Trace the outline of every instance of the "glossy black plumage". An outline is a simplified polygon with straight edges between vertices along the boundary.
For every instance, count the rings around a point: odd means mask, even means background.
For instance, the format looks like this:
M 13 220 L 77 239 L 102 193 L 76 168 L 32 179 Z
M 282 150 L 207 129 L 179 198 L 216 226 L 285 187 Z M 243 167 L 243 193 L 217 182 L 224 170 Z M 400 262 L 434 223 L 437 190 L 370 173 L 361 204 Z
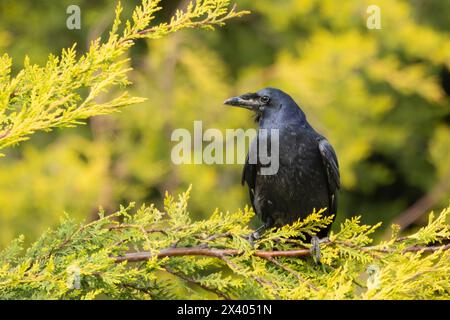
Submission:
M 280 226 L 290 223 L 300 218 L 304 218 L 314 210 L 327 208 L 325 215 L 335 215 L 337 211 L 337 193 L 340 186 L 340 180 L 338 162 L 335 152 L 327 139 L 315 131 L 308 122 L 303 112 L 290 96 L 278 89 L 266 88 L 256 93 L 246 94 L 239 97 L 229 99 L 224 103 L 250 109 L 256 112 L 256 117 L 260 129 L 279 129 L 279 167 L 278 172 L 272 175 L 260 175 L 261 164 L 257 162 L 253 164 L 249 161 L 257 150 L 258 142 L 258 136 L 251 144 L 242 175 L 242 184 L 246 183 L 249 188 L 250 198 L 256 214 L 260 217 L 267 227 Z M 318 235 L 322 237 L 327 235 L 328 230 L 322 230 Z

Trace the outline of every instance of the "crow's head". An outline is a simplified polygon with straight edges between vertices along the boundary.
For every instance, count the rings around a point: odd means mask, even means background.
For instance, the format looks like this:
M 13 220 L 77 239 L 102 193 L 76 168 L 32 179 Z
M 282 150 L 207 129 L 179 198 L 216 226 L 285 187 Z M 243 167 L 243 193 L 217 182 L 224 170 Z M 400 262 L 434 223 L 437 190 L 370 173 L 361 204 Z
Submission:
M 223 104 L 245 108 L 254 111 L 256 114 L 256 120 L 263 118 L 274 117 L 280 112 L 287 114 L 303 115 L 303 114 L 293 99 L 287 93 L 275 88 L 265 88 L 255 93 L 247 93 L 240 96 L 229 98 Z

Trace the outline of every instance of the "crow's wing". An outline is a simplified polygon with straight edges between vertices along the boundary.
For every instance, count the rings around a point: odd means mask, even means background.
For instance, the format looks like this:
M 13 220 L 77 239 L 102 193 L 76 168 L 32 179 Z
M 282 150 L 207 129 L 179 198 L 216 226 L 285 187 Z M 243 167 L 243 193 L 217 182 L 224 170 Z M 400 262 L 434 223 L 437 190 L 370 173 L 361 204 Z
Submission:
M 324 166 L 327 176 L 329 193 L 330 205 L 330 214 L 336 214 L 337 208 L 337 192 L 340 187 L 340 181 L 339 166 L 337 158 L 334 150 L 330 143 L 324 138 L 319 140 L 319 148 Z
M 256 180 L 257 173 L 258 167 L 257 169 L 257 164 L 252 164 L 249 160 L 251 151 L 252 152 L 256 152 L 255 147 L 256 143 L 257 143 L 255 139 L 251 144 L 248 152 L 246 158 L 243 170 L 241 183 L 243 186 L 245 182 L 248 185 L 250 197 L 252 205 L 253 207 L 254 205 L 254 199 Z

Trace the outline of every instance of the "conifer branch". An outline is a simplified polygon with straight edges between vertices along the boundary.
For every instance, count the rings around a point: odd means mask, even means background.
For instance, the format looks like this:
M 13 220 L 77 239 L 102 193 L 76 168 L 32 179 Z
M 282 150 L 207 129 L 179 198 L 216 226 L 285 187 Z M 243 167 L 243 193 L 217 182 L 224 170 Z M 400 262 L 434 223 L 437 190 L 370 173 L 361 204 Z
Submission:
M 223 299 L 253 298 L 276 299 L 373 299 L 449 297 L 450 283 L 448 276 L 450 269 L 450 227 L 446 221 L 450 215 L 450 207 L 445 209 L 436 217 L 432 213 L 427 225 L 413 234 L 401 237 L 395 232 L 390 240 L 373 245 L 371 236 L 377 226 L 361 225 L 359 216 L 346 220 L 329 237 L 329 241 L 320 244 L 323 268 L 317 268 L 310 258 L 309 244 L 291 238 L 304 239 L 305 234 L 312 235 L 333 220 L 313 212 L 308 218 L 280 228 L 268 230 L 252 247 L 244 236 L 251 232 L 247 225 L 254 214 L 249 208 L 232 213 L 215 212 L 206 220 L 192 221 L 187 210 L 189 191 L 175 199 L 167 194 L 163 210 L 144 206 L 133 212 L 133 203 L 111 215 L 99 214 L 99 219 L 86 224 L 79 224 L 66 218 L 59 227 L 46 233 L 27 250 L 22 249 L 23 238 L 18 239 L 0 253 L 0 295 L 6 298 L 60 298 L 93 299 L 100 293 L 113 298 L 133 298 L 137 299 L 186 297 L 179 285 L 180 280 L 192 285 L 188 292 L 201 288 Z
M 308 287 L 316 291 L 319 291 L 319 289 L 310 283 L 310 282 L 303 278 L 301 274 L 289 267 L 281 263 L 272 257 L 265 257 L 267 260 L 279 267 L 287 272 L 292 274 L 301 282 L 307 284 Z
M 139 262 L 149 260 L 155 256 L 159 259 L 169 257 L 192 256 L 200 256 L 220 258 L 220 259 L 224 256 L 237 256 L 242 254 L 243 252 L 237 249 L 220 249 L 200 247 L 190 247 L 182 248 L 179 247 L 175 248 L 167 248 L 160 251 L 155 255 L 148 251 L 128 253 L 122 256 L 114 257 L 115 263 L 120 263 L 125 261 L 132 262 Z M 307 248 L 300 248 L 302 249 L 291 250 L 271 251 L 257 250 L 252 253 L 253 256 L 267 259 L 271 262 L 274 257 L 296 257 L 298 258 L 310 256 L 310 250 Z M 446 245 L 434 246 L 412 246 L 401 250 L 402 253 L 413 252 L 435 252 L 440 250 L 444 251 L 450 249 L 450 244 L 444 244 Z M 384 249 L 377 246 L 359 248 L 359 250 L 366 252 L 375 251 L 385 253 L 391 253 L 398 252 L 394 249 Z
M 164 269 L 169 273 L 191 284 L 196 285 L 207 291 L 211 292 L 222 298 L 226 300 L 231 300 L 231 299 L 228 295 L 221 291 L 203 284 L 197 280 L 193 278 L 189 277 L 184 274 L 175 271 L 169 267 L 164 265 Z
M 25 58 L 24 69 L 12 76 L 12 59 L 6 54 L 0 57 L 0 150 L 26 140 L 36 131 L 49 131 L 57 127 L 72 127 L 83 123 L 82 120 L 95 116 L 119 111 L 122 107 L 143 102 L 145 98 L 133 97 L 126 92 L 104 98 L 101 104 L 97 99 L 100 95 L 131 84 L 127 74 L 131 71 L 127 54 L 137 39 L 157 39 L 186 28 L 198 28 L 213 29 L 217 26 L 222 26 L 227 20 L 245 15 L 249 11 L 237 11 L 235 6 L 230 6 L 230 0 L 192 0 L 185 11 L 177 10 L 174 16 L 169 21 L 150 27 L 156 12 L 162 9 L 159 5 L 162 0 L 142 0 L 141 4 L 134 9 L 132 19 L 125 21 L 123 30 L 120 30 L 122 8 L 120 1 L 116 8 L 115 18 L 107 40 L 103 42 L 100 37 L 90 43 L 88 51 L 77 58 L 76 45 L 63 50 L 59 56 L 50 55 L 46 64 L 42 66 L 32 64 L 29 58 Z

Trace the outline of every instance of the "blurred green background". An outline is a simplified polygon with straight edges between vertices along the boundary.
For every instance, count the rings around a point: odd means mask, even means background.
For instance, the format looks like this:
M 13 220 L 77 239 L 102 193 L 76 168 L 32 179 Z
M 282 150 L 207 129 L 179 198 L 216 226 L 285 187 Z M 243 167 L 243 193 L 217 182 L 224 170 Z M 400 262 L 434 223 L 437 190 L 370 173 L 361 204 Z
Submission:
M 224 211 L 233 211 L 248 203 L 247 190 L 240 185 L 241 165 L 173 165 L 170 159 L 172 131 L 177 128 L 192 129 L 194 120 L 202 120 L 204 128 L 250 128 L 255 126 L 248 112 L 224 108 L 221 101 L 232 95 L 257 90 L 268 85 L 278 87 L 291 94 L 304 110 L 313 126 L 328 138 L 335 148 L 340 162 L 342 185 L 338 221 L 350 216 L 362 214 L 364 223 L 383 221 L 385 227 L 412 206 L 419 203 L 419 210 L 438 209 L 448 204 L 450 185 L 450 18 L 450 2 L 438 0 L 337 1 L 333 0 L 237 0 L 239 8 L 252 10 L 252 15 L 229 22 L 225 27 L 214 32 L 195 30 L 183 31 L 161 40 L 137 43 L 130 54 L 134 71 L 129 74 L 134 84 L 129 90 L 135 95 L 148 98 L 146 103 L 129 107 L 118 114 L 91 118 L 86 126 L 35 134 L 32 139 L 6 151 L 6 157 L 0 159 L 0 247 L 22 233 L 31 241 L 48 228 L 57 224 L 64 211 L 79 219 L 94 220 L 99 205 L 109 212 L 131 201 L 160 204 L 165 191 L 178 192 L 193 184 L 190 211 L 195 218 L 208 217 L 216 207 Z M 14 58 L 14 71 L 19 72 L 26 54 L 36 63 L 44 64 L 49 53 L 58 53 L 76 41 L 79 52 L 86 50 L 89 41 L 109 31 L 116 1 L 67 0 L 62 1 L 0 0 L 0 52 L 7 52 Z M 81 6 L 82 30 L 68 30 L 66 8 L 72 4 Z M 377 4 L 381 10 L 381 31 L 366 28 L 367 6 Z M 178 8 L 183 8 L 186 1 L 162 1 L 163 10 L 157 15 L 157 21 L 165 20 Z M 126 17 L 139 1 L 124 2 Z M 427 215 L 420 215 L 410 227 L 420 227 Z

